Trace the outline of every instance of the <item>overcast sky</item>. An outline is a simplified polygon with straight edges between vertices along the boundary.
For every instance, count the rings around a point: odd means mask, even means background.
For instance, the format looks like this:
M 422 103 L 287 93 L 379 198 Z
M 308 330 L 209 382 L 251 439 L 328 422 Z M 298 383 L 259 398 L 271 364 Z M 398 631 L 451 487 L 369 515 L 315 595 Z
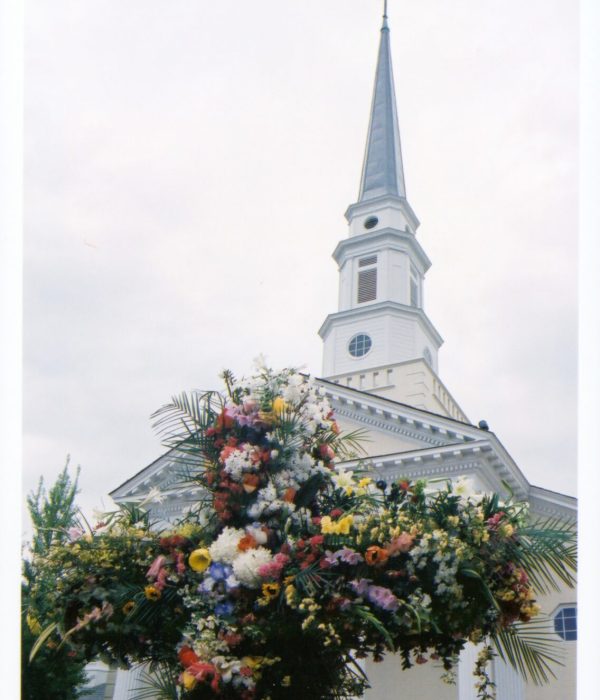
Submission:
M 24 488 L 29 491 L 42 473 L 51 482 L 69 454 L 82 467 L 80 503 L 87 509 L 110 505 L 107 493 L 164 451 L 150 426 L 149 415 L 180 390 L 217 387 L 223 367 L 245 374 L 259 351 L 275 366 L 304 365 L 312 374 L 320 374 L 322 345 L 316 332 L 327 314 L 337 309 L 337 269 L 330 252 L 347 233 L 343 212 L 357 197 L 379 36 L 381 3 L 374 0 L 270 0 L 215 2 L 184 0 L 29 0 L 26 15 L 25 222 Z M 408 200 L 422 223 L 417 236 L 433 263 L 425 282 L 425 311 L 446 341 L 440 352 L 439 375 L 474 424 L 484 417 L 533 484 L 574 495 L 576 491 L 577 23 L 577 5 L 571 0 L 390 0 L 388 10 Z

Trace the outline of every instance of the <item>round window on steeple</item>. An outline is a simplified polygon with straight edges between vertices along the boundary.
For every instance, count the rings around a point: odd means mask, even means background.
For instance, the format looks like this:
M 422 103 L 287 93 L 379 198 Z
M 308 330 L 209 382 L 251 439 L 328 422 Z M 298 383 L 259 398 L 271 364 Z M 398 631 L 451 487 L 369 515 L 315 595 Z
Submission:
M 348 345 L 348 350 L 351 356 L 357 358 L 362 357 L 368 353 L 372 346 L 372 340 L 367 334 L 361 333 L 352 337 Z
M 368 218 L 367 218 L 364 223 L 364 228 L 369 230 L 370 229 L 374 228 L 379 222 L 378 218 L 376 216 L 372 216 Z

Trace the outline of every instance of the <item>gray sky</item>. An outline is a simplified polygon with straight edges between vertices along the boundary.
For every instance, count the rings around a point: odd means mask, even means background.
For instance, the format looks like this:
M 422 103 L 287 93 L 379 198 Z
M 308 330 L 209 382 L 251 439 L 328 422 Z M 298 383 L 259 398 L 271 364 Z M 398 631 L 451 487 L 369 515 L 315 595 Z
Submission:
M 357 196 L 379 35 L 381 3 L 373 0 L 299 0 L 214 3 L 201 0 L 29 1 L 26 19 L 24 486 L 29 491 L 42 473 L 51 482 L 69 453 L 82 467 L 80 502 L 88 509 L 110 501 L 104 495 L 163 452 L 147 417 L 181 389 L 218 387 L 218 374 L 225 366 L 244 374 L 259 351 L 275 366 L 304 365 L 315 375 L 321 370 L 320 324 L 337 306 L 337 271 L 330 252 L 347 233 L 343 211 Z M 433 263 L 425 284 L 425 310 L 446 341 L 440 353 L 440 376 L 472 421 L 486 419 L 532 483 L 574 495 L 576 462 L 577 6 L 570 0 L 468 0 L 390 1 L 389 16 L 408 200 L 422 223 L 417 236 Z

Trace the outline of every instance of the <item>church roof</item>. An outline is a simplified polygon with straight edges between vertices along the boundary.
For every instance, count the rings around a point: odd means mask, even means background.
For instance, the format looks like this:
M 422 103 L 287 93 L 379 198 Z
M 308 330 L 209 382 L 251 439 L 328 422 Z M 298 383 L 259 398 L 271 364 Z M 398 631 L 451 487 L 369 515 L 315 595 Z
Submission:
M 406 198 L 403 168 L 390 48 L 390 34 L 385 13 L 382 27 L 368 133 L 358 201 L 362 202 L 384 195 L 393 195 Z

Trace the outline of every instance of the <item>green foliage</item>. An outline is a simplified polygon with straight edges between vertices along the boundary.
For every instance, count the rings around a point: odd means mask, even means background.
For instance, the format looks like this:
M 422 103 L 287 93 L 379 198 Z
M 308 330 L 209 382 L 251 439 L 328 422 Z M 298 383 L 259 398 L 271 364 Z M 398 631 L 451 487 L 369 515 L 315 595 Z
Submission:
M 67 538 L 67 528 L 77 525 L 77 509 L 75 502 L 79 472 L 78 468 L 73 479 L 69 473 L 69 458 L 50 490 L 46 489 L 42 478 L 36 491 L 28 494 L 27 503 L 33 529 L 33 535 L 30 550 L 30 558 L 23 561 L 21 645 L 22 661 L 22 700 L 74 700 L 84 695 L 82 687 L 86 680 L 84 668 L 86 663 L 82 656 L 65 646 L 60 646 L 60 641 L 52 624 L 54 609 L 51 599 L 51 593 L 56 584 L 55 575 L 45 566 L 45 558 L 52 547 L 62 544 Z M 32 650 L 36 652 L 31 662 L 30 657 Z

